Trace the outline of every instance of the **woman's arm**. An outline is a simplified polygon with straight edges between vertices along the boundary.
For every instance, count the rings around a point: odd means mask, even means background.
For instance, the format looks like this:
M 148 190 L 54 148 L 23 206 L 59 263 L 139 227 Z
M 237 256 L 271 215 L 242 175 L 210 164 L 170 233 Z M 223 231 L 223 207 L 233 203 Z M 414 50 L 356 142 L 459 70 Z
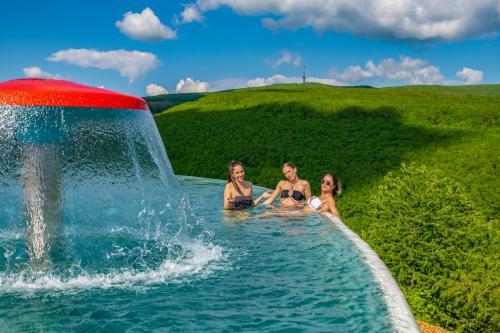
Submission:
M 312 196 L 311 191 L 310 185 L 308 181 L 304 180 L 304 193 L 306 200 L 306 201 L 310 199 L 311 197 Z
M 332 196 L 332 198 L 328 200 L 328 205 L 331 213 L 336 216 L 339 217 L 339 213 L 337 209 L 336 208 L 336 204 L 334 199 Z
M 270 191 L 267 191 L 263 193 L 254 201 L 254 205 L 258 205 L 260 201 L 264 198 L 268 198 L 272 195 L 268 192 Z
M 227 183 L 224 190 L 224 206 L 223 204 L 224 209 L 232 209 L 233 197 L 231 193 L 230 183 Z
M 258 200 L 253 200 L 253 184 L 250 182 L 248 182 L 248 183 L 250 187 L 250 197 L 252 197 L 252 206 L 254 207 L 259 203 L 263 196 L 263 195 L 260 196 L 256 199 Z
M 282 181 L 279 181 L 277 185 L 275 190 L 274 191 L 267 199 L 263 204 L 266 205 L 271 205 L 277 197 L 280 194 L 281 190 Z

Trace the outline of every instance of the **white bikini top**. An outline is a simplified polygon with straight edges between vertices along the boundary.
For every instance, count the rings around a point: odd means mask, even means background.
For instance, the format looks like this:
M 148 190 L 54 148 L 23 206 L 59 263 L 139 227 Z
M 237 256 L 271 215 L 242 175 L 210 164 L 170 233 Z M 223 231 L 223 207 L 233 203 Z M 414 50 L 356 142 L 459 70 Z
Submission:
M 317 197 L 313 197 L 308 200 L 308 205 L 311 209 L 316 210 L 318 210 L 321 206 L 322 205 L 322 201 Z

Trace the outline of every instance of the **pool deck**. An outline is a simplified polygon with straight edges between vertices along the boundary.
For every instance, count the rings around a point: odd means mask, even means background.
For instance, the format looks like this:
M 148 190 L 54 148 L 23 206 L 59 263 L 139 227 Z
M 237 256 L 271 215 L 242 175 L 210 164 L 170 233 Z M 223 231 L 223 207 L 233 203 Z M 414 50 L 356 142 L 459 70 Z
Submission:
M 365 242 L 355 233 L 351 230 L 338 218 L 329 213 L 322 213 L 328 218 L 351 240 L 361 253 L 365 262 L 373 274 L 376 281 L 379 285 L 384 296 L 385 302 L 387 305 L 391 321 L 396 332 L 406 333 L 421 332 L 405 298 L 402 293 L 399 287 L 386 266 L 369 245 Z

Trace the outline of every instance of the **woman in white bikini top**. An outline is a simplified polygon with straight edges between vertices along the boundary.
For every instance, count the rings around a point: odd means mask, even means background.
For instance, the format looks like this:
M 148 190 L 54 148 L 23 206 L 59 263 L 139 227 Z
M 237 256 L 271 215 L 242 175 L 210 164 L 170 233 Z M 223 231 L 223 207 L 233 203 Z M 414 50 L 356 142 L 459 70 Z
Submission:
M 336 208 L 336 204 L 333 195 L 339 192 L 339 186 L 336 177 L 331 174 L 326 174 L 323 178 L 321 184 L 322 194 L 318 197 L 314 196 L 308 200 L 306 205 L 303 210 L 306 212 L 311 212 L 315 211 L 322 212 L 330 212 L 334 215 L 339 216 L 339 214 Z

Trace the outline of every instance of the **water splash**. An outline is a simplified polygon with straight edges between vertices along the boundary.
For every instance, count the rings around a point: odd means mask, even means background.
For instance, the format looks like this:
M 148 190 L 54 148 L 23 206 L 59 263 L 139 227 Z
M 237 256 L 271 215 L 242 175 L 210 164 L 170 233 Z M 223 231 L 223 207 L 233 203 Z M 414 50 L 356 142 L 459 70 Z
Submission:
M 166 259 L 159 267 L 142 271 L 128 268 L 107 273 L 87 273 L 77 266 L 70 267 L 63 274 L 47 270 L 35 272 L 24 271 L 12 274 L 0 273 L 0 291 L 4 293 L 17 293 L 28 294 L 43 291 L 76 291 L 96 288 L 101 289 L 117 288 L 140 289 L 157 284 L 182 282 L 184 277 L 188 277 L 191 281 L 194 275 L 204 277 L 210 274 L 213 270 L 220 269 L 223 264 L 224 255 L 221 247 L 211 245 L 207 246 L 199 243 L 185 244 L 185 253 L 182 257 L 175 259 Z
M 187 200 L 181 193 L 151 113 L 137 110 L 58 107 L 22 107 L 0 106 L 0 128 L 5 129 L 0 138 L 0 239 L 0 286 L 2 290 L 27 290 L 124 287 L 130 285 L 166 282 L 181 276 L 210 271 L 211 263 L 222 259 L 222 248 L 210 245 L 211 233 L 206 227 L 204 221 L 195 216 Z M 20 237 L 10 237 L 6 235 L 19 235 L 19 230 L 25 230 Z

